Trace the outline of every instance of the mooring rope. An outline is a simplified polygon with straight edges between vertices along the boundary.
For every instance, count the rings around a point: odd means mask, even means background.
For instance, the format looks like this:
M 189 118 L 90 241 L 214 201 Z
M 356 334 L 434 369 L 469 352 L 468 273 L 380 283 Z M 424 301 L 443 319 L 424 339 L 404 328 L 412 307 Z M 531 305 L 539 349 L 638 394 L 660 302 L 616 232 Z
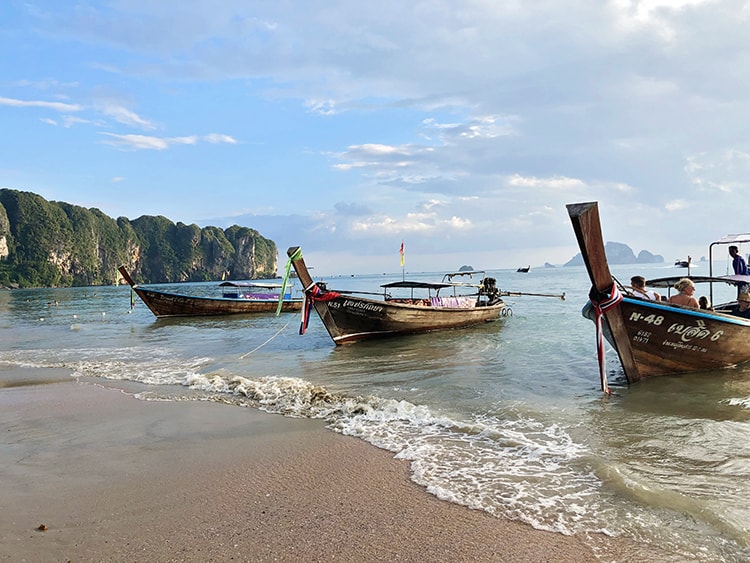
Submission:
M 267 344 L 277 336 L 288 326 L 289 322 L 288 322 L 272 336 L 264 342 L 252 350 L 240 356 L 239 355 L 239 359 L 243 359 L 247 356 L 253 353 Z

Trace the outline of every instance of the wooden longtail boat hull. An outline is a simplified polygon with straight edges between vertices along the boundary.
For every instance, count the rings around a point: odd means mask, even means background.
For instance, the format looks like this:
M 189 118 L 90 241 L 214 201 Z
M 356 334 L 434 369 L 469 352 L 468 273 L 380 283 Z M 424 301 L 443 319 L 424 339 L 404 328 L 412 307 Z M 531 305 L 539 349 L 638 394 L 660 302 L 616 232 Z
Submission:
M 258 300 L 200 297 L 162 292 L 134 286 L 134 291 L 154 314 L 158 318 L 181 316 L 205 316 L 260 313 L 272 313 L 277 310 L 278 300 Z M 300 311 L 302 307 L 302 301 L 283 301 L 282 306 L 282 312 Z
M 340 344 L 368 339 L 459 328 L 497 320 L 505 304 L 500 304 L 472 309 L 440 308 L 400 304 L 362 298 L 341 296 L 329 301 L 315 301 L 314 306 L 334 342 Z
M 732 315 L 624 296 L 621 302 L 605 311 L 604 316 L 608 331 L 607 338 L 617 352 L 629 384 L 653 376 L 706 371 L 725 368 L 750 361 L 750 320 Z M 587 270 L 593 286 L 592 291 L 605 292 L 614 284 L 605 255 L 597 204 L 592 202 L 568 205 L 567 207 Z
M 240 298 L 217 298 L 193 296 L 159 291 L 141 287 L 134 283 L 132 279 L 124 268 L 120 268 L 120 272 L 136 293 L 157 318 L 191 316 L 210 316 L 267 313 L 275 313 L 278 306 L 278 299 L 264 299 L 260 300 Z M 302 299 L 290 300 L 285 299 L 282 304 L 282 312 L 301 311 L 303 303 Z
M 658 375 L 716 370 L 736 365 L 750 360 L 750 321 L 736 316 L 722 314 L 635 298 L 624 297 L 617 307 L 622 315 L 623 325 L 629 339 L 630 348 L 641 379 Z M 616 350 L 618 346 L 610 334 L 607 338 Z
M 343 295 L 324 300 L 313 299 L 312 303 L 333 341 L 337 345 L 371 339 L 460 328 L 498 320 L 506 304 L 501 301 L 491 305 L 468 308 L 456 308 L 415 305 Z M 302 258 L 292 259 L 292 264 L 307 295 L 315 291 L 316 285 L 313 281 Z M 292 247 L 287 251 L 290 258 L 297 252 L 298 247 Z

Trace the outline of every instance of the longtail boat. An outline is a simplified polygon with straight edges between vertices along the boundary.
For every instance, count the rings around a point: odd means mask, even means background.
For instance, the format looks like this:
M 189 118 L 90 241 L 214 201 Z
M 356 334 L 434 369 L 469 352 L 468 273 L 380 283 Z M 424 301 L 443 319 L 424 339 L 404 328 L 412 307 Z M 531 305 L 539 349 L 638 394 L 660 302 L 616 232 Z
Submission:
M 604 353 L 604 338 L 610 343 L 617 353 L 628 383 L 633 383 L 648 377 L 723 369 L 750 361 L 750 320 L 732 314 L 737 305 L 736 301 L 717 305 L 712 309 L 699 309 L 643 298 L 614 278 L 610 271 L 605 252 L 597 202 L 567 204 L 568 211 L 592 286 L 583 314 L 594 321 L 596 326 L 600 377 L 603 391 L 608 391 Z M 687 276 L 695 283 L 709 283 L 712 302 L 714 284 L 742 285 L 750 282 L 750 276 L 712 276 Z M 714 245 L 729 244 L 750 241 L 750 235 L 729 235 L 709 245 L 709 265 Z M 646 281 L 648 286 L 670 288 L 680 277 L 673 276 Z
M 465 271 L 445 274 L 440 282 L 409 281 L 405 280 L 382 284 L 382 293 L 370 292 L 349 292 L 329 290 L 324 282 L 314 282 L 303 259 L 300 247 L 290 247 L 287 252 L 291 264 L 296 272 L 306 297 L 306 301 L 300 333 L 305 333 L 311 309 L 315 309 L 333 341 L 337 345 L 371 339 L 467 327 L 497 320 L 509 312 L 501 296 L 522 294 L 517 292 L 502 292 L 496 287 L 496 278 L 488 277 L 484 271 Z M 358 296 L 367 293 L 380 296 L 376 299 Z M 477 277 L 475 281 L 457 281 Z M 404 296 L 394 296 L 398 292 L 403 292 Z M 563 294 L 554 297 L 564 298 Z
M 149 287 L 145 287 L 135 283 L 126 268 L 121 266 L 119 272 L 132 289 L 157 318 L 185 316 L 211 316 L 241 314 L 266 313 L 276 312 L 281 301 L 281 312 L 301 311 L 304 299 L 302 297 L 293 298 L 290 290 L 284 292 L 284 297 L 280 300 L 282 286 L 278 284 L 270 284 L 234 282 L 224 282 L 218 285 L 223 288 L 222 297 L 210 297 L 180 294 L 162 291 Z

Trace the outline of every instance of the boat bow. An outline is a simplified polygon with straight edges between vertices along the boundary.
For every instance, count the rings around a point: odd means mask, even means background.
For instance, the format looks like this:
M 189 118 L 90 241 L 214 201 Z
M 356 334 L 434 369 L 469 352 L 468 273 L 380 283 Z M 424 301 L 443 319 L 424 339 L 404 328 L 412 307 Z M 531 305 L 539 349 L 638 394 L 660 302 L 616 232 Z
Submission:
M 595 307 L 599 307 L 603 317 L 607 322 L 617 352 L 629 383 L 641 380 L 641 374 L 635 359 L 621 309 L 616 303 L 611 303 L 612 299 L 616 298 L 617 288 L 607 262 L 601 229 L 597 202 L 569 204 L 566 206 L 592 286 L 590 297 Z M 602 386 L 606 388 L 606 375 L 602 374 Z M 602 348 L 600 343 L 600 358 Z M 600 369 L 604 368 L 600 363 Z

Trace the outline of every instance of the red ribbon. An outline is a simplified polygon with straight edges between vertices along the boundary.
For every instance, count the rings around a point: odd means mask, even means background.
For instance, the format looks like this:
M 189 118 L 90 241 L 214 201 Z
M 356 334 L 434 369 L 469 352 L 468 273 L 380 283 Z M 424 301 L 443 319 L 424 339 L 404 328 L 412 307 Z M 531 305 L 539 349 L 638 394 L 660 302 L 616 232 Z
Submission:
M 301 335 L 305 334 L 309 323 L 310 314 L 313 307 L 314 302 L 319 301 L 330 301 L 340 296 L 339 292 L 330 291 L 322 292 L 316 283 L 306 292 L 306 296 L 299 333 Z

